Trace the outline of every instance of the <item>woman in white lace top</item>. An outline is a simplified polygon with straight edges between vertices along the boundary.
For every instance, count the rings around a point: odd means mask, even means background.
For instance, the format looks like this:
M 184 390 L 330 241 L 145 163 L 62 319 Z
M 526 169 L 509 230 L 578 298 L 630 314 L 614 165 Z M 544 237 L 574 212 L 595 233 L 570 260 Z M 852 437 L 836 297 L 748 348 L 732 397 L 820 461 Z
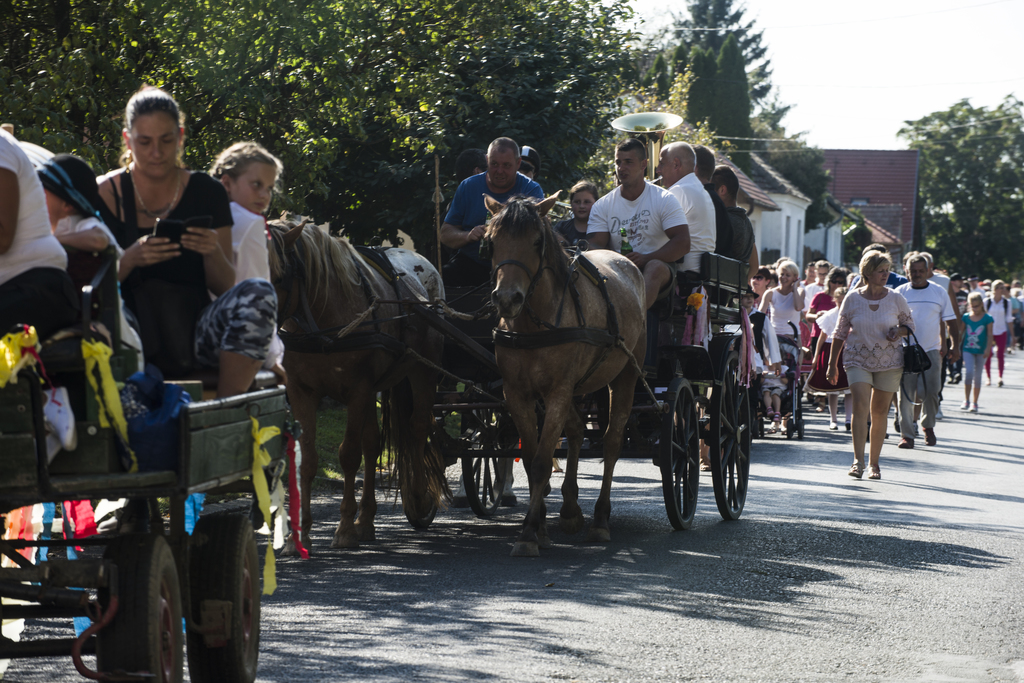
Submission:
M 915 328 L 908 302 L 903 296 L 885 286 L 892 263 L 887 253 L 870 252 L 861 259 L 861 284 L 844 299 L 830 352 L 827 380 L 834 383 L 838 377 L 838 361 L 840 352 L 845 348 L 844 363 L 853 399 L 853 440 L 855 460 L 849 471 L 850 476 L 861 478 L 864 468 L 863 453 L 868 430 L 868 414 L 871 418 L 870 461 L 870 479 L 880 479 L 879 458 L 886 431 L 886 418 L 894 393 L 899 387 L 902 376 L 903 346 L 901 339 Z

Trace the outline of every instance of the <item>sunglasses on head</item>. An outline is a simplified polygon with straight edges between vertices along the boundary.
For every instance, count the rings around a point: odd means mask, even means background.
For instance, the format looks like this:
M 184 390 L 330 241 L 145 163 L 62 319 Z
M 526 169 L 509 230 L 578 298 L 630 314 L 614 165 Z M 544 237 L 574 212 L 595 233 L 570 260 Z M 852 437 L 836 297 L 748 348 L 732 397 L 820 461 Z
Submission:
M 829 282 L 832 284 L 845 284 L 845 279 L 834 279 Z
M 765 278 L 765 276 L 760 275 L 756 275 L 751 279 L 758 280 L 764 280 Z

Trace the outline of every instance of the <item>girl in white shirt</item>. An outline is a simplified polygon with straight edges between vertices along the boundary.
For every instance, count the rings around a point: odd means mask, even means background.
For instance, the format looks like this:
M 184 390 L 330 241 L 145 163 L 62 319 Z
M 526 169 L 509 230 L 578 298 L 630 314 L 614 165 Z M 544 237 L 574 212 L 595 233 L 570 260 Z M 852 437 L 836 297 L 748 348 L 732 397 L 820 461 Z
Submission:
M 769 314 L 773 327 L 778 335 L 795 336 L 799 342 L 799 327 L 801 315 L 804 307 L 803 292 L 796 286 L 800 279 L 799 267 L 792 261 L 787 260 L 780 263 L 778 268 L 779 286 L 765 292 L 758 310 Z
M 274 192 L 278 187 L 283 168 L 283 163 L 260 144 L 249 141 L 234 143 L 219 154 L 209 173 L 223 184 L 228 194 L 233 221 L 232 242 L 236 283 L 252 278 L 270 281 L 268 238 L 264 214 L 269 207 Z M 281 364 L 284 348 L 279 336 L 275 333 L 263 368 L 273 370 L 284 382 L 287 376 Z
M 1001 280 L 995 280 L 992 284 L 992 294 L 985 302 L 986 311 L 992 316 L 994 322 L 992 328 L 996 353 L 998 372 L 998 386 L 1003 387 L 1004 357 L 1008 346 L 1013 347 L 1013 308 L 1007 296 L 1008 288 L 1005 282 Z M 991 354 L 986 360 L 985 366 L 986 376 L 986 385 L 991 385 Z

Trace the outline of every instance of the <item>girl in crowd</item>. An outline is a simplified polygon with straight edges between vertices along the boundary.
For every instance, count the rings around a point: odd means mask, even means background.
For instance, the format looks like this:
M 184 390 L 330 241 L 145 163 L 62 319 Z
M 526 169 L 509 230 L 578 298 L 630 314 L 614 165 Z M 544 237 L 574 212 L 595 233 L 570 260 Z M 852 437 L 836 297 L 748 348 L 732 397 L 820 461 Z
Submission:
M 965 326 L 962 344 L 962 353 L 964 364 L 964 378 L 965 400 L 961 406 L 962 411 L 978 412 L 978 400 L 981 389 L 981 364 L 983 357 L 986 363 L 990 360 L 994 339 L 994 319 L 985 309 L 984 299 L 979 292 L 971 292 L 968 297 L 968 306 L 969 312 L 961 318 Z M 973 383 L 973 402 L 971 402 L 971 393 Z
M 764 295 L 768 288 L 771 277 L 771 273 L 768 267 L 759 267 L 755 274 L 750 278 L 750 286 L 755 296 L 753 303 L 754 307 L 759 307 Z
M 992 331 L 993 341 L 995 346 L 998 370 L 998 386 L 1003 387 L 1004 359 L 1005 353 L 1008 345 L 1012 346 L 1013 315 L 1012 310 L 1007 294 L 1007 284 L 1001 280 L 994 280 L 991 286 L 991 294 L 985 302 L 986 310 L 993 320 Z M 986 385 L 991 386 L 991 354 L 985 360 Z
M 280 160 L 258 143 L 247 141 L 235 143 L 220 153 L 210 170 L 210 175 L 221 182 L 229 197 L 233 223 L 232 232 L 232 245 L 236 284 L 251 277 L 270 281 L 268 242 L 265 214 L 270 204 L 274 191 L 278 189 L 283 166 Z M 264 367 L 273 371 L 284 381 L 287 376 L 281 364 L 284 350 L 283 344 L 275 331 Z
M 265 360 L 276 323 L 277 299 L 272 285 L 265 280 L 249 279 L 235 285 L 231 236 L 232 216 L 224 186 L 204 173 L 190 171 L 183 167 L 184 117 L 176 101 L 165 91 L 145 86 L 130 99 L 125 110 L 123 167 L 98 178 L 102 216 L 125 252 L 118 270 L 126 303 L 139 320 L 147 359 L 175 374 L 187 373 L 195 363 L 219 369 L 217 396 L 224 397 L 245 392 Z M 156 228 L 160 220 L 168 220 L 166 235 Z M 211 304 L 208 292 L 217 297 Z
M 79 309 L 78 297 L 71 279 L 66 270 L 67 258 L 64 249 L 51 232 L 44 190 L 34 167 L 14 136 L 0 129 L 0 336 L 7 334 L 14 325 L 26 324 L 35 326 L 40 341 L 62 328 L 75 324 Z
M 831 276 L 829 282 L 832 306 L 827 308 L 816 314 L 814 319 L 816 327 L 820 328 L 820 334 L 815 353 L 812 372 L 807 381 L 807 390 L 827 393 L 830 416 L 829 430 L 838 431 L 838 400 L 840 392 L 844 394 L 845 431 L 851 431 L 851 420 L 852 398 L 849 389 L 849 381 L 842 365 L 842 351 L 838 360 L 839 375 L 836 383 L 830 383 L 827 378 L 831 347 L 834 341 L 834 333 L 838 322 L 840 308 L 847 294 L 847 289 L 844 284 L 833 288 Z M 823 292 L 815 296 L 815 301 L 827 294 Z M 839 268 L 833 268 L 832 276 L 838 270 L 846 270 Z M 845 282 L 845 275 L 840 274 L 841 282 Z
M 805 314 L 805 318 L 811 325 L 812 347 L 815 353 L 813 366 L 816 371 L 820 360 L 821 368 L 816 384 L 827 386 L 825 376 L 827 370 L 828 352 L 823 357 L 818 351 L 818 347 L 825 339 L 817 322 L 818 317 L 827 311 L 836 308 L 837 303 L 841 303 L 841 299 L 837 302 L 834 297 L 835 292 L 840 288 L 845 289 L 849 270 L 841 267 L 832 267 L 826 278 L 826 290 L 817 293 L 810 302 L 808 310 Z M 807 386 L 808 391 L 821 391 L 829 395 L 829 405 L 831 417 L 830 430 L 837 430 L 838 395 L 835 388 L 818 389 L 813 386 L 809 379 Z M 848 428 L 850 423 L 848 418 L 846 423 Z M 834 329 L 835 320 L 832 324 Z
M 874 251 L 866 254 L 860 262 L 861 285 L 847 295 L 839 309 L 839 318 L 830 349 L 827 381 L 836 387 L 840 385 L 839 360 L 842 356 L 853 399 L 853 443 L 855 460 L 849 471 L 850 476 L 860 478 L 864 470 L 864 448 L 867 435 L 869 414 L 871 425 L 869 479 L 881 479 L 879 457 L 885 436 L 886 418 L 889 407 L 902 379 L 903 349 L 901 339 L 915 328 L 908 302 L 902 295 L 886 287 L 892 263 L 888 253 Z
M 800 277 L 798 266 L 792 260 L 784 260 L 779 264 L 778 271 L 779 285 L 765 292 L 759 307 L 760 311 L 768 313 L 775 331 L 779 335 L 795 336 L 799 342 L 799 326 L 803 308 L 803 292 L 797 287 Z
M 585 239 L 591 209 L 598 198 L 598 191 L 595 185 L 589 181 L 582 180 L 573 186 L 570 192 L 570 203 L 573 216 L 557 223 L 553 226 L 553 230 L 560 241 L 570 247 L 574 247 L 580 240 Z

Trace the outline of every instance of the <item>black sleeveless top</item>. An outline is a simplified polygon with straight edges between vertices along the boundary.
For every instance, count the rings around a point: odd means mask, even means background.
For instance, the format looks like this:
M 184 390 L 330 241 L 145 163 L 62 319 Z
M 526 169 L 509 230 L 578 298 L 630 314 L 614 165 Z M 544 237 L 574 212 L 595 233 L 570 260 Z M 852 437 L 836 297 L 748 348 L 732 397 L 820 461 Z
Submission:
M 211 216 L 211 227 L 231 226 L 233 222 L 229 201 L 226 191 L 220 182 L 201 172 L 192 172 L 179 201 L 167 219 L 186 220 L 199 216 Z M 138 224 L 135 202 L 135 193 L 131 175 L 128 171 L 121 174 L 121 196 L 117 192 L 116 187 L 111 179 L 118 210 L 117 215 L 111 213 L 104 202 L 100 202 L 101 216 L 123 249 L 127 249 L 142 236 L 152 234 L 153 227 L 140 228 Z M 205 272 L 202 255 L 183 248 L 180 256 L 165 262 L 135 269 L 132 274 L 143 280 L 154 278 L 180 284 L 205 286 Z M 132 281 L 139 282 L 135 277 L 130 277 L 126 283 L 130 289 Z

